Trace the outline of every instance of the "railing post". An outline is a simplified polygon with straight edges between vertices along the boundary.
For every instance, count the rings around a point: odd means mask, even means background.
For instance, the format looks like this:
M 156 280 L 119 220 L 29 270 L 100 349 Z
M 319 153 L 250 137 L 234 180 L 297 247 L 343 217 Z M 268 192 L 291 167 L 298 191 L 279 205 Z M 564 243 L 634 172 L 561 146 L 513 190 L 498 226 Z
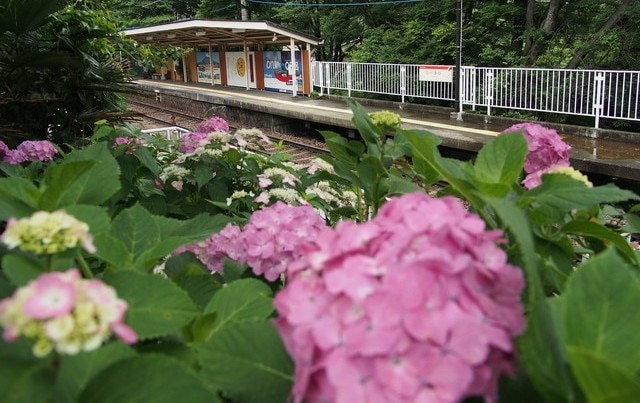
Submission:
M 317 67 L 320 84 L 320 95 L 322 96 L 324 92 L 324 83 L 323 66 L 322 62 L 314 62 L 317 64 L 313 64 Z
M 487 105 L 487 116 L 491 116 L 491 108 L 493 97 L 493 89 L 494 73 L 493 69 L 487 69 L 485 77 L 485 98 Z
M 348 97 L 351 97 L 352 81 L 352 67 L 351 63 L 348 63 L 347 66 L 347 83 Z
M 469 86 L 470 90 L 470 97 L 472 106 L 472 110 L 475 111 L 476 109 L 476 91 L 477 87 L 476 68 L 477 67 L 474 66 L 470 67 L 470 82 Z
M 326 81 L 327 91 L 327 95 L 330 95 L 331 82 L 330 67 L 330 63 L 326 63 L 325 67 L 326 71 Z
M 595 118 L 595 129 L 599 129 L 599 123 L 603 108 L 603 102 L 605 74 L 601 72 L 597 72 L 594 77 L 593 107 L 593 111 Z
M 406 68 L 407 67 L 403 66 L 400 69 L 400 84 L 401 102 L 403 103 L 405 102 L 406 88 Z

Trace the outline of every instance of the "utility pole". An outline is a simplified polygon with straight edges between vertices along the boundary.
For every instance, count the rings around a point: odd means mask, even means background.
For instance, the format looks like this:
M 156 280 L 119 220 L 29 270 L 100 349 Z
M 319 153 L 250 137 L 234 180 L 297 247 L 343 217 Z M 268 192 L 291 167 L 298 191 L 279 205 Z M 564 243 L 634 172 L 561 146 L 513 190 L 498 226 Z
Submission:
M 241 19 L 242 21 L 246 21 L 249 20 L 248 13 L 247 4 L 247 0 L 241 0 Z
M 455 70 L 454 86 L 455 96 L 455 108 L 457 115 L 457 120 L 461 121 L 462 119 L 463 106 L 462 101 L 462 85 L 461 81 L 462 59 L 462 35 L 463 13 L 463 0 L 456 0 L 456 57 Z

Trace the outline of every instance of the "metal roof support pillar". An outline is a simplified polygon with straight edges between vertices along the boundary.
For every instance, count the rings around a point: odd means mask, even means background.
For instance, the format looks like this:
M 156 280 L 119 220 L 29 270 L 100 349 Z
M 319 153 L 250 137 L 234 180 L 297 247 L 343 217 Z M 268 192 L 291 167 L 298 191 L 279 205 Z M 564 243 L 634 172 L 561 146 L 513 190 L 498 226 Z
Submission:
M 187 73 L 186 58 L 183 53 L 182 58 L 182 62 L 183 76 L 183 80 L 186 84 L 187 82 Z
M 208 44 L 208 48 L 209 66 L 209 70 L 211 77 L 211 85 L 213 88 L 214 84 L 213 63 L 212 60 L 212 49 L 211 42 L 209 39 Z
M 294 39 L 291 36 L 290 41 L 290 48 L 291 60 L 290 67 L 292 80 L 292 84 L 293 96 L 297 96 L 297 79 L 296 70 L 295 47 Z
M 248 58 L 248 51 L 247 42 L 245 39 L 244 44 L 244 57 L 245 65 L 244 63 L 245 68 L 246 86 L 246 90 L 250 90 L 250 78 L 249 76 L 250 72 Z

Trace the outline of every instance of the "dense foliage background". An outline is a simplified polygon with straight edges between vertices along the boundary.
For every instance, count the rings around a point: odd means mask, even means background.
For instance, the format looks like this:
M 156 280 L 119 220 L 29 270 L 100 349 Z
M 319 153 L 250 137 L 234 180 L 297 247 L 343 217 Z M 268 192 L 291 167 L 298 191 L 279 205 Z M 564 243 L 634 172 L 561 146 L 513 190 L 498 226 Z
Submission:
M 469 65 L 562 67 L 635 69 L 639 65 L 640 43 L 636 21 L 640 18 L 640 3 L 632 0 L 586 0 L 576 1 L 554 0 L 547 1 L 525 0 L 463 0 L 464 26 L 463 33 L 464 63 Z M 426 0 L 411 2 L 388 0 L 388 4 L 368 5 L 356 0 L 278 0 L 256 1 L 248 0 L 247 6 L 251 19 L 273 21 L 325 39 L 316 56 L 321 60 L 414 63 L 434 63 L 453 64 L 455 55 L 455 32 L 456 0 Z M 142 3 L 129 0 L 108 0 L 105 4 L 122 28 L 192 17 L 222 19 L 240 19 L 241 0 L 152 0 Z

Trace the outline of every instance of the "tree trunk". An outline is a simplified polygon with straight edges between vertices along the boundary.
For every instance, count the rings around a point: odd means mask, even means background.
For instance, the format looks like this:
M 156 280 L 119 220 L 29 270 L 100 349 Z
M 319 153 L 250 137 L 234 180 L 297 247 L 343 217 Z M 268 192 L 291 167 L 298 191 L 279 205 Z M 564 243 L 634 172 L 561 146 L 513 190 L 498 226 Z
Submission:
M 623 0 L 615 11 L 591 37 L 584 45 L 577 49 L 572 58 L 567 65 L 566 68 L 571 69 L 577 68 L 583 60 L 585 56 L 589 53 L 600 38 L 609 30 L 617 24 L 624 15 L 625 11 L 631 4 L 633 0 Z
M 558 14 L 564 3 L 564 0 L 550 0 L 545 16 L 539 28 L 535 38 L 532 38 L 532 43 L 527 52 L 525 52 L 526 60 L 525 64 L 529 66 L 533 65 L 537 59 L 543 52 L 546 46 L 547 41 L 552 35 L 557 24 Z

